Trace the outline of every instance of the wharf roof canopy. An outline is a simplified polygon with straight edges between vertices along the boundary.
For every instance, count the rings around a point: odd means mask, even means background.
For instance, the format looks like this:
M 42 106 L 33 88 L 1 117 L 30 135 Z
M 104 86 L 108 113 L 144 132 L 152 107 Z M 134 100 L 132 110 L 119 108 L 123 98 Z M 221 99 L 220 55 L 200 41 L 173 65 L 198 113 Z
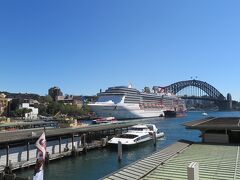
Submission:
M 134 121 L 130 121 L 126 122 L 121 122 L 113 124 L 95 125 L 83 127 L 73 128 L 54 128 L 46 129 L 46 137 L 49 138 L 57 138 L 57 137 L 70 135 L 77 134 L 90 133 L 104 131 L 114 129 L 124 128 L 132 126 L 137 124 L 140 122 Z M 25 129 L 27 130 L 14 131 L 6 132 L 8 131 L 0 132 L 0 147 L 1 149 L 1 144 L 8 144 L 13 143 L 30 140 L 35 140 L 39 138 L 43 131 L 43 129 Z M 35 136 L 31 136 L 34 132 Z
M 184 127 L 185 125 L 187 129 L 191 129 L 206 130 L 240 130 L 240 117 L 210 117 L 203 119 L 189 122 L 184 124 Z

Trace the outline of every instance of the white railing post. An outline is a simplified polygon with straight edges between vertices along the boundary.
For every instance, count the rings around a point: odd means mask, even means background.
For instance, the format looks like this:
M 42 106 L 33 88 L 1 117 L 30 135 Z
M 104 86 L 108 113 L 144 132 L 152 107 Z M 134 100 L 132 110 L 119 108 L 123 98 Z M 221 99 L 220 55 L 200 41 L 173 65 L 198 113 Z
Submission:
M 198 162 L 192 162 L 188 165 L 187 170 L 187 172 L 188 180 L 199 180 L 199 166 Z

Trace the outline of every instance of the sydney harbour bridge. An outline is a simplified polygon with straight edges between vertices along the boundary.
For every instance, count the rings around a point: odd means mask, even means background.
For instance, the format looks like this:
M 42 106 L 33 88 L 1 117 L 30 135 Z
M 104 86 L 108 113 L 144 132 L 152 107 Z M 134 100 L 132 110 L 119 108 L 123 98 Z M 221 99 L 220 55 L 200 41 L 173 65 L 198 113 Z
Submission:
M 175 94 L 184 99 L 189 100 L 202 101 L 206 101 L 213 102 L 219 109 L 220 110 L 230 110 L 232 107 L 232 99 L 230 94 L 228 93 L 226 98 L 222 93 L 221 93 L 214 87 L 206 82 L 205 82 L 198 80 L 193 79 L 193 80 L 180 81 L 164 87 L 155 86 L 154 88 L 159 88 L 164 89 L 165 92 L 169 92 Z

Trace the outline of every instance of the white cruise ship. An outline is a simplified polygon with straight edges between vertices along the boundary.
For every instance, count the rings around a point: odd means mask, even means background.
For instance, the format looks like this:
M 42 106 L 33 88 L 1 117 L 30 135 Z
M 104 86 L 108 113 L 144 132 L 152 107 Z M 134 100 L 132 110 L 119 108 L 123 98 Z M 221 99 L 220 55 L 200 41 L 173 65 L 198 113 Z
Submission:
M 179 98 L 175 95 L 168 93 L 164 92 L 160 89 L 156 89 L 152 92 L 146 87 L 143 93 L 134 88 L 132 88 L 130 84 L 128 87 L 124 86 L 120 86 L 112 87 L 108 88 L 105 92 L 101 92 L 97 94 L 98 100 L 94 103 L 89 104 L 91 110 L 95 112 L 98 116 L 103 117 L 110 117 L 108 116 L 114 117 L 118 119 L 129 119 L 138 118 L 159 117 L 171 115 L 175 115 L 179 112 L 186 112 L 185 101 Z

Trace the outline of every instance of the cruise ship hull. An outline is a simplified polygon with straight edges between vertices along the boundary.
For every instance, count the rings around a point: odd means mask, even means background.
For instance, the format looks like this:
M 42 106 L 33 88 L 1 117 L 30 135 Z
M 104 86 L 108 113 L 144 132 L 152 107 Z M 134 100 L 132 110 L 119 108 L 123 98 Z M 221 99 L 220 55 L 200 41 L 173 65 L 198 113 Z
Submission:
M 154 108 L 155 109 L 140 109 L 139 105 L 137 104 L 128 104 L 118 105 L 110 104 L 112 105 L 94 104 L 89 104 L 91 110 L 95 112 L 97 115 L 98 116 L 103 117 L 107 117 L 112 116 L 118 119 L 128 119 L 145 118 L 156 117 L 160 117 L 164 116 L 164 114 L 163 110 Z

